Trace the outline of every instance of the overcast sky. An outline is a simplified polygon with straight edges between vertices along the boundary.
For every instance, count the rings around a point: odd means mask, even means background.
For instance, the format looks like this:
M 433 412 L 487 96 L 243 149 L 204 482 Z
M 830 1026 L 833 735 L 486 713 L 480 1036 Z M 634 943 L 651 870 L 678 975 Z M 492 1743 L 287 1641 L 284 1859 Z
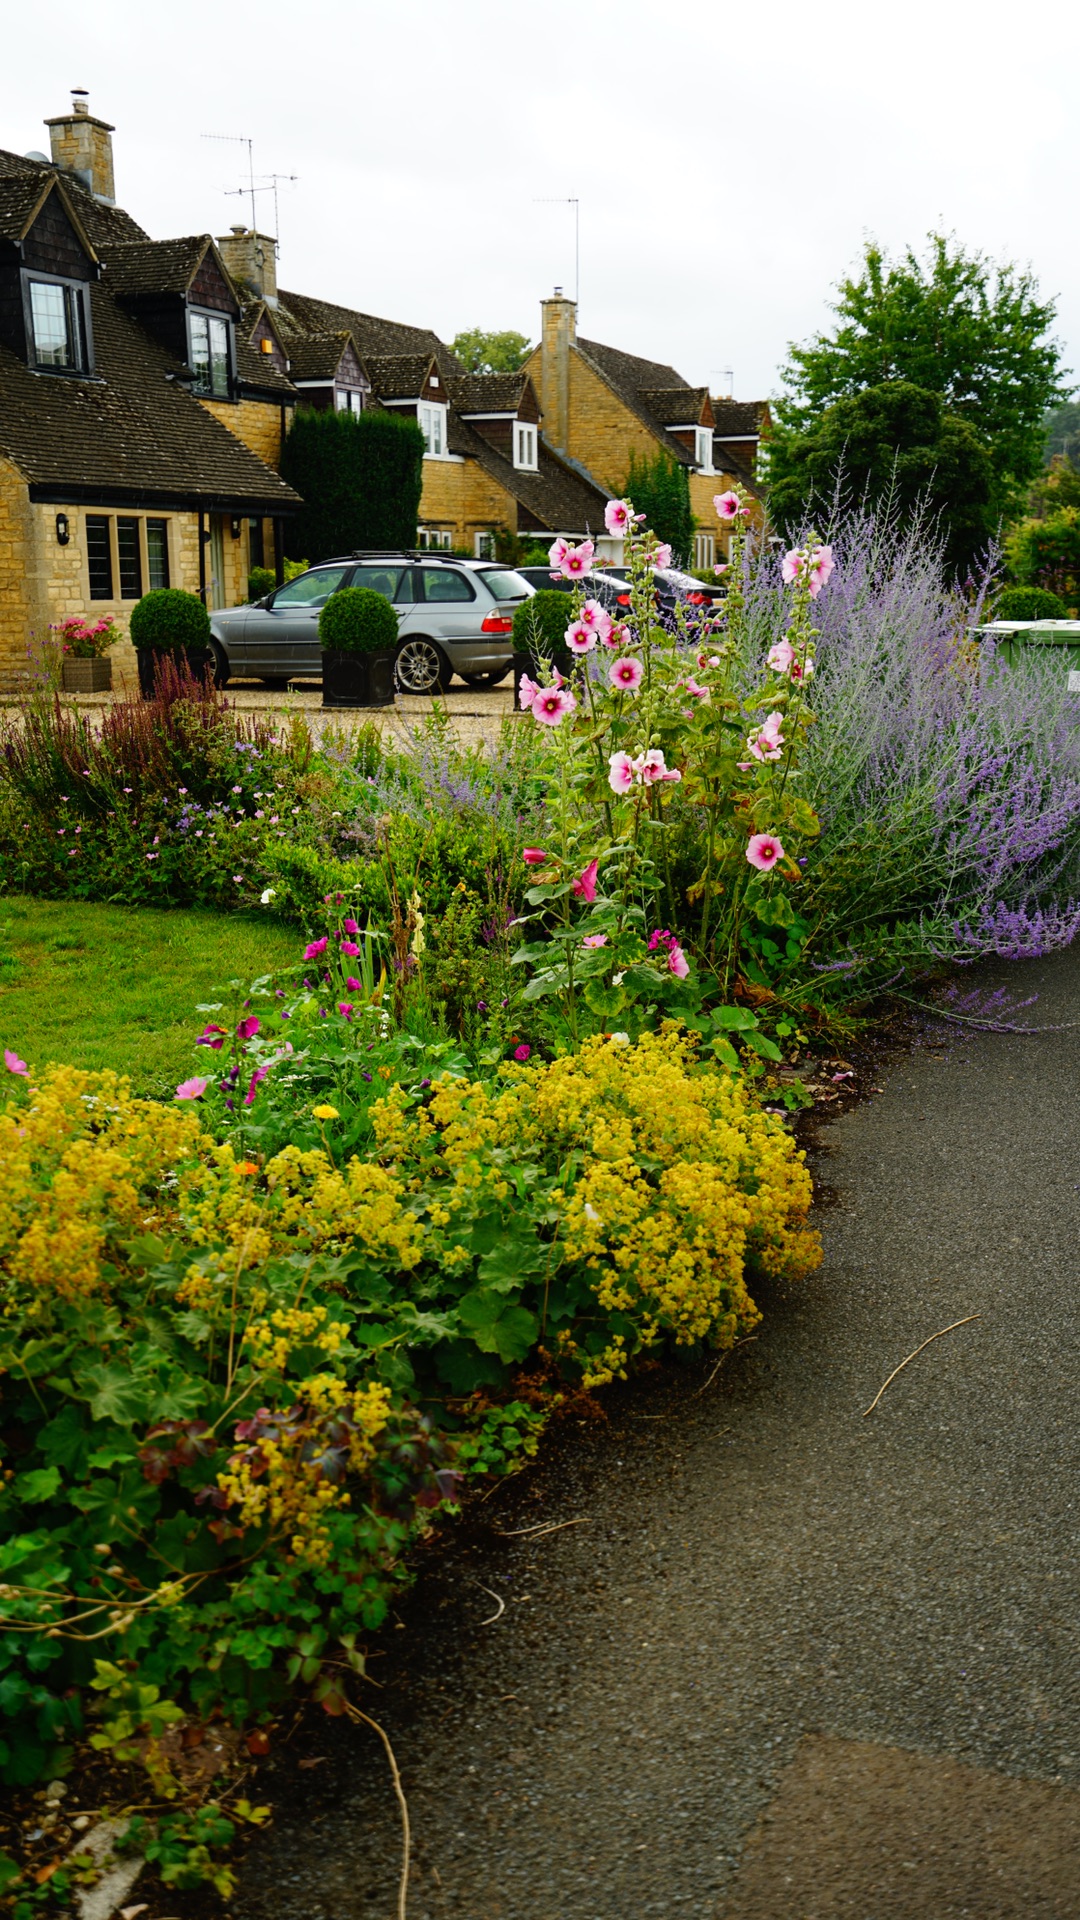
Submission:
M 1057 295 L 1066 365 L 1080 370 L 1080 141 L 1075 114 L 1080 8 L 1053 0 L 1030 13 L 998 0 L 826 0 L 707 6 L 699 0 L 557 0 L 517 7 L 504 0 L 314 0 L 150 10 L 142 0 L 99 0 L 83 10 L 4 9 L 0 147 L 48 150 L 44 118 L 67 110 L 72 86 L 88 88 L 91 111 L 113 123 L 118 199 L 153 237 L 226 229 L 249 215 L 250 200 L 226 195 L 247 178 L 247 146 L 202 135 L 251 137 L 257 175 L 296 175 L 279 183 L 281 284 L 452 336 L 469 325 L 537 334 L 540 298 L 575 284 L 573 196 L 580 204 L 580 333 L 670 363 L 691 380 L 751 398 L 775 392 L 787 345 L 826 323 L 830 290 L 870 236 L 894 250 L 939 226 L 992 256 L 1031 264 L 1045 294 Z M 258 198 L 260 226 L 273 229 L 273 196 Z

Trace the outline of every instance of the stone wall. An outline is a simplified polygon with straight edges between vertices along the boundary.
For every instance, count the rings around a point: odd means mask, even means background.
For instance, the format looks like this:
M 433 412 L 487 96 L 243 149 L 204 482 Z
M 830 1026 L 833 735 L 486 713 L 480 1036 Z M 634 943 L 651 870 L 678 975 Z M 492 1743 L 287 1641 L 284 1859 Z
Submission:
M 200 403 L 253 452 L 276 471 L 280 471 L 282 448 L 282 407 L 276 402 L 244 399 L 234 402 L 202 398 Z
M 476 532 L 499 528 L 517 531 L 517 501 L 475 461 L 441 460 L 426 458 L 423 463 L 423 487 L 418 517 L 423 525 L 451 529 L 453 546 L 473 549 Z

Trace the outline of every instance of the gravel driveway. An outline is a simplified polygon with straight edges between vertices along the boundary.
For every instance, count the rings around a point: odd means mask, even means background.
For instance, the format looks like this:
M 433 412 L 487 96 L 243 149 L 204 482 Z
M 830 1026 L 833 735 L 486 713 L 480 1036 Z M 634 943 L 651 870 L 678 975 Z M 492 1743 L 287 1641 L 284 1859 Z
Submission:
M 1080 1916 L 1080 1684 L 1076 1493 L 1080 1029 L 1030 1039 L 973 1032 L 943 1042 L 931 1036 L 882 1074 L 883 1092 L 825 1129 L 819 1171 L 839 1198 L 821 1214 L 827 1261 L 811 1282 L 767 1300 L 762 1336 L 732 1357 L 709 1387 L 700 1364 L 612 1394 L 606 1421 L 564 1425 L 538 1469 L 495 1494 L 424 1574 L 372 1671 L 385 1687 L 364 1702 L 389 1731 L 405 1777 L 415 1840 L 410 1920 L 635 1920 L 650 1915 L 743 1920 Z M 254 1845 L 233 1910 L 237 1920 L 393 1920 L 400 1836 L 384 1760 L 373 1733 L 308 1718 L 265 1769 L 258 1795 L 276 1801 L 275 1826 Z M 1041 1025 L 1080 1019 L 1080 950 L 998 976 L 1039 1003 L 1018 1017 Z M 892 1383 L 875 1414 L 861 1417 L 888 1372 L 931 1332 L 975 1312 L 983 1316 L 936 1341 Z M 531 1541 L 494 1532 L 581 1516 L 585 1522 Z

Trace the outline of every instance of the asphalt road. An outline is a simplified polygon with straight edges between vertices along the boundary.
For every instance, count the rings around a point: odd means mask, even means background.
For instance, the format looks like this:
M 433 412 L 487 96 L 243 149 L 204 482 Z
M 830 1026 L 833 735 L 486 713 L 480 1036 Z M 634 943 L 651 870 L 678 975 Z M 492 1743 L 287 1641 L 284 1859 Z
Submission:
M 611 1397 L 606 1422 L 566 1426 L 537 1469 L 493 1498 L 422 1577 L 373 1672 L 384 1684 L 365 1701 L 393 1739 L 410 1803 L 415 1845 L 410 1920 L 637 1920 L 653 1915 L 742 1920 L 1073 1919 L 1080 1914 L 1080 1688 L 1076 1498 L 1080 1027 L 1030 1038 L 974 1032 L 923 1042 L 881 1072 L 882 1092 L 823 1130 L 819 1171 L 838 1197 L 820 1216 L 827 1260 L 811 1281 L 768 1299 L 762 1336 L 731 1359 L 708 1388 L 701 1368 L 641 1382 Z M 232 1912 L 243 1920 L 393 1920 L 400 1841 L 385 1760 L 370 1731 L 308 1720 L 267 1766 L 258 1794 L 275 1800 L 276 1823 L 253 1847 Z M 1080 1021 L 1080 950 L 995 976 L 1039 1000 L 1018 1017 L 1042 1025 Z M 929 1335 L 970 1313 L 982 1317 L 936 1341 L 896 1378 L 872 1416 L 862 1414 L 892 1367 Z M 585 1522 L 531 1542 L 492 1531 L 580 1517 Z

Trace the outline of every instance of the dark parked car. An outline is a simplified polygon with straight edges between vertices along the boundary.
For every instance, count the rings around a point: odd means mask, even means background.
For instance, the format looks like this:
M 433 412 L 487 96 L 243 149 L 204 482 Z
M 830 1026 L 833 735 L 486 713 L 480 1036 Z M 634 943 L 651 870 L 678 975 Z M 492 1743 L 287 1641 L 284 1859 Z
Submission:
M 417 694 L 445 692 L 455 672 L 471 687 L 496 686 L 511 667 L 513 614 L 534 589 L 519 573 L 491 562 L 443 559 L 405 551 L 393 554 L 360 553 L 320 563 L 254 604 L 211 614 L 211 634 L 219 685 L 234 677 L 258 678 L 271 685 L 283 685 L 293 678 L 320 678 L 322 669 L 318 627 L 320 611 L 332 594 L 348 586 L 369 588 L 390 599 L 398 616 L 399 636 L 394 678 L 399 691 Z
M 578 586 L 584 587 L 587 595 L 598 600 L 612 613 L 624 618 L 630 607 L 629 570 L 621 567 L 591 572 L 574 580 L 559 576 L 553 578 L 549 569 L 541 566 L 527 566 L 517 570 L 537 591 L 542 588 L 570 592 Z M 714 588 L 677 569 L 654 569 L 654 579 L 661 618 L 672 617 L 676 603 L 683 602 L 688 608 L 707 609 L 719 605 L 723 597 L 719 587 Z

